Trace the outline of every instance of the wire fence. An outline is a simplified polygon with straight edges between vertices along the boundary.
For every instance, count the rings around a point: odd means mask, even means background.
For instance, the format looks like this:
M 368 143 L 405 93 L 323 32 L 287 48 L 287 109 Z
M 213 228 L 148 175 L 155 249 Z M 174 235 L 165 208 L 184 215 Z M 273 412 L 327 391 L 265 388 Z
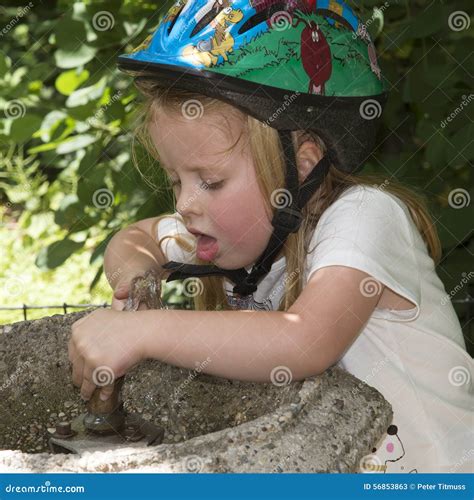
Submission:
M 68 309 L 83 309 L 93 307 L 101 307 L 105 308 L 107 307 L 111 307 L 111 304 L 105 302 L 102 304 L 70 304 L 64 303 L 61 305 L 45 305 L 41 306 L 29 305 L 24 304 L 21 306 L 4 307 L 0 306 L 0 310 L 23 310 L 23 320 L 27 321 L 27 310 L 48 309 L 62 309 L 65 315 L 68 313 Z
M 61 309 L 66 314 L 68 313 L 68 309 L 82 309 L 94 307 L 103 307 L 101 308 L 111 307 L 111 304 L 105 302 L 101 304 L 69 304 L 65 303 L 58 305 L 42 305 L 44 306 L 27 305 L 6 307 L 0 306 L 0 311 L 5 310 L 23 310 L 23 319 L 27 321 L 27 310 L 46 309 Z M 453 304 L 467 305 L 465 315 L 463 315 L 463 320 L 464 324 L 468 329 L 472 328 L 472 323 L 471 321 L 474 316 L 474 297 L 468 294 L 464 298 L 456 299 L 450 299 Z
M 58 309 L 62 310 L 66 314 L 73 311 L 68 311 L 68 309 L 76 309 L 99 308 L 104 308 L 111 307 L 110 303 L 105 302 L 101 304 L 69 304 L 65 303 L 57 305 L 43 305 L 41 306 L 24 304 L 20 306 L 0 306 L 0 311 L 13 311 L 15 310 L 22 311 L 23 315 L 23 320 L 28 321 L 27 310 L 50 309 Z M 163 301 L 163 302 L 167 309 L 189 309 L 191 308 L 189 304 L 180 304 L 182 305 L 173 304 Z M 2 324 L 1 320 L 0 324 Z

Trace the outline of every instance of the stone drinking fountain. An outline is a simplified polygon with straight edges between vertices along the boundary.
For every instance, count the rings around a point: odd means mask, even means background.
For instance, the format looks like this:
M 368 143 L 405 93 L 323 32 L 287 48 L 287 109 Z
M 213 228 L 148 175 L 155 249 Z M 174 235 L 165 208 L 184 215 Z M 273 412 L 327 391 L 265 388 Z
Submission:
M 393 419 L 391 406 L 378 391 L 335 365 L 321 375 L 294 382 L 283 369 L 274 376 L 274 383 L 254 383 L 228 380 L 203 373 L 205 362 L 192 371 L 153 360 L 146 360 L 127 373 L 120 382 L 122 412 L 137 419 L 122 432 L 108 437 L 82 430 L 75 434 L 91 407 L 80 398 L 79 389 L 73 386 L 67 348 L 73 323 L 94 309 L 0 326 L 0 471 L 5 472 L 330 472 L 360 472 L 372 449 L 384 434 Z

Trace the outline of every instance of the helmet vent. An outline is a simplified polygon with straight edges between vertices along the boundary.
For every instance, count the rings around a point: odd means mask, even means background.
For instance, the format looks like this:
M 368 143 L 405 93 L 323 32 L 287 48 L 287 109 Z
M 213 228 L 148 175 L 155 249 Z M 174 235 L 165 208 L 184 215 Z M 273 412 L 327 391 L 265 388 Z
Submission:
M 208 25 L 218 16 L 219 12 L 216 13 L 215 10 L 211 10 L 202 17 L 197 23 L 193 29 L 189 37 L 193 37 L 201 31 Z
M 180 8 L 179 10 L 170 24 L 170 25 L 167 32 L 168 36 L 170 35 L 172 30 L 180 15 L 182 11 L 186 5 L 186 1 Z

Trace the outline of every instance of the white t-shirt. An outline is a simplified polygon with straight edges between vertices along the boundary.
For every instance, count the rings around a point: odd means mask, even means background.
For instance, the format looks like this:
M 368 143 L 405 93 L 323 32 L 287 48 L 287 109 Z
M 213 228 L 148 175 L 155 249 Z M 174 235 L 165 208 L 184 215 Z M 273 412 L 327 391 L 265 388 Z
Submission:
M 474 362 L 467 352 L 458 319 L 424 243 L 404 203 L 396 197 L 375 187 L 355 186 L 347 190 L 323 213 L 313 233 L 304 269 L 304 283 L 320 268 L 337 265 L 360 269 L 414 304 L 414 308 L 401 311 L 376 308 L 357 338 L 337 364 L 379 391 L 392 406 L 394 414 L 392 425 L 377 445 L 361 462 L 361 472 L 474 472 L 474 391 L 473 386 Z M 225 287 L 229 301 L 236 309 L 277 310 L 287 276 L 284 256 L 274 263 L 269 274 L 259 283 L 258 288 L 246 302 L 232 297 L 233 284 L 225 279 Z M 170 239 L 162 247 L 168 260 L 191 263 L 195 252 L 184 252 Z M 159 223 L 157 231 L 160 236 L 185 232 L 185 225 L 168 218 Z

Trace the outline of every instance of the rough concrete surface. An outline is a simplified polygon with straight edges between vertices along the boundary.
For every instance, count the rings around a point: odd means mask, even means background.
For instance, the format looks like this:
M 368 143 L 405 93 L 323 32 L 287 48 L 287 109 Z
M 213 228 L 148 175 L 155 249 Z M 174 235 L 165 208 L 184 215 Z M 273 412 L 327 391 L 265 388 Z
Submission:
M 133 444 L 117 450 L 86 452 L 79 455 L 49 453 L 48 440 L 58 422 L 70 420 L 87 410 L 71 380 L 71 370 L 67 355 L 67 347 L 72 323 L 92 310 L 81 312 L 0 326 L 0 470 L 6 472 L 319 472 L 358 472 L 360 462 L 383 435 L 392 420 L 392 408 L 378 391 L 337 367 L 327 370 L 323 375 L 281 385 L 233 381 L 204 374 L 197 370 L 187 370 L 153 360 L 144 361 L 126 375 L 123 390 L 124 410 L 137 412 L 147 420 L 166 429 L 163 444 L 143 448 Z

